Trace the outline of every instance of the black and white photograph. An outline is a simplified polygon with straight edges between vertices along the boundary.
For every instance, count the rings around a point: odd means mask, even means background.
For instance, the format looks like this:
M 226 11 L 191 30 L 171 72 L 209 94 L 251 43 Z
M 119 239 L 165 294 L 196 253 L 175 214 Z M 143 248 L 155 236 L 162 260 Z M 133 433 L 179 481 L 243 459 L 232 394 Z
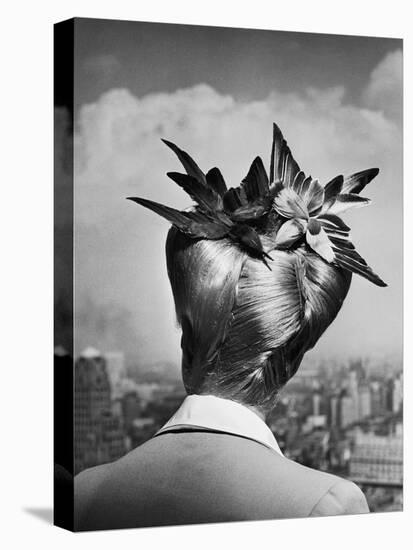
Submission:
M 402 39 L 113 20 L 77 18 L 55 25 L 55 337 L 55 523 L 71 530 L 84 531 L 368 514 L 403 510 L 403 258 L 402 85 L 403 43 Z
M 44 0 L 40 3 L 16 0 L 2 10 L 2 278 L 1 519 L 1 549 L 122 550 L 130 547 L 170 550 L 254 549 L 349 550 L 408 548 L 412 524 L 411 333 L 411 159 L 412 43 L 408 2 L 349 1 L 345 3 L 261 0 L 250 3 L 223 1 Z

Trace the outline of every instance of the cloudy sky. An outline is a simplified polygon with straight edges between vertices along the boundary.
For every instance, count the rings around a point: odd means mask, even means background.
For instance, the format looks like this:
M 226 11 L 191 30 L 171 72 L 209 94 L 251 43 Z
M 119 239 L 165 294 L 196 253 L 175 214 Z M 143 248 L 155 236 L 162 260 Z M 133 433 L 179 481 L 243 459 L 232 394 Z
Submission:
M 229 186 L 238 185 L 256 154 L 268 164 L 273 120 L 280 126 L 301 168 L 324 183 L 338 174 L 348 174 L 365 168 L 379 167 L 381 172 L 364 194 L 374 201 L 368 208 L 352 212 L 344 218 L 352 228 L 353 240 L 361 254 L 389 286 L 383 290 L 356 276 L 342 311 L 312 353 L 313 357 L 340 357 L 401 354 L 402 329 L 402 44 L 400 40 L 139 23 L 82 20 L 76 23 L 75 120 L 75 222 L 76 350 L 92 344 L 103 351 L 124 349 L 130 366 L 168 360 L 179 365 L 179 332 L 175 325 L 172 298 L 166 273 L 164 253 L 165 238 L 169 227 L 166 221 L 124 199 L 129 195 L 141 196 L 180 208 L 190 206 L 186 195 L 164 175 L 168 171 L 179 171 L 178 161 L 159 139 L 170 139 L 189 152 L 204 170 L 219 166 Z

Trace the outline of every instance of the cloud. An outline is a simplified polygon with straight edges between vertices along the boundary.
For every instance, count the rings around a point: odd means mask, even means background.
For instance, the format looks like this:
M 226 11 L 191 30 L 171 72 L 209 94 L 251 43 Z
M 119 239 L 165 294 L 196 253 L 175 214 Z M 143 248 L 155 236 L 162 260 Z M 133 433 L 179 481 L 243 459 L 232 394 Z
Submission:
M 390 117 L 401 119 L 402 113 L 403 84 L 402 80 L 403 76 L 403 59 L 401 50 L 397 50 L 388 54 L 384 58 L 371 73 L 369 82 L 364 92 L 363 97 L 365 105 L 373 109 L 380 110 Z
M 92 303 L 107 312 L 108 304 L 117 304 L 118 310 L 130 312 L 124 339 L 115 328 L 119 315 L 108 316 L 120 346 L 137 362 L 165 360 L 179 361 L 179 333 L 174 325 L 173 304 L 165 269 L 164 246 L 168 223 L 124 199 L 127 195 L 141 196 L 180 208 L 186 207 L 191 203 L 182 191 L 165 177 L 165 172 L 180 169 L 176 159 L 160 141 L 161 137 L 172 140 L 191 154 L 204 170 L 219 165 L 229 186 L 238 185 L 256 155 L 261 155 L 268 167 L 272 122 L 276 121 L 282 129 L 301 167 L 325 183 L 340 172 L 346 174 L 374 166 L 380 167 L 381 173 L 367 195 L 375 200 L 375 205 L 351 218 L 356 243 L 373 267 L 391 286 L 384 292 L 355 277 L 353 288 L 341 315 L 319 347 L 321 353 L 347 354 L 399 347 L 401 335 L 401 218 L 401 130 L 399 122 L 389 115 L 393 107 L 384 104 L 397 96 L 397 90 L 384 84 L 397 55 L 385 59 L 372 73 L 363 96 L 363 106 L 347 104 L 345 87 L 326 89 L 307 89 L 300 92 L 285 93 L 275 90 L 265 100 L 249 102 L 238 101 L 203 84 L 169 93 L 158 93 L 139 98 L 126 89 L 114 89 L 104 93 L 95 103 L 81 106 L 76 126 L 75 146 L 76 278 L 79 348 L 89 344 L 89 329 L 81 324 L 82 311 Z M 105 325 L 106 333 L 112 329 Z
M 113 181 L 124 182 L 140 176 L 147 178 L 160 168 L 159 159 L 167 166 L 168 155 L 159 141 L 162 136 L 172 139 L 191 150 L 204 166 L 218 162 L 225 167 L 229 177 L 236 185 L 247 169 L 255 151 L 268 158 L 272 121 L 276 120 L 290 138 L 304 166 L 321 171 L 324 178 L 329 168 L 343 160 L 346 164 L 371 161 L 376 151 L 384 146 L 398 131 L 397 126 L 382 113 L 345 104 L 344 99 L 345 91 L 342 87 L 324 90 L 308 89 L 302 94 L 285 94 L 275 91 L 265 100 L 247 103 L 236 101 L 230 96 L 222 96 L 204 83 L 192 88 L 170 93 L 151 94 L 141 99 L 124 89 L 112 90 L 102 95 L 96 103 L 82 107 L 78 121 L 79 131 L 77 143 L 79 176 L 88 181 L 112 185 Z M 142 181 L 145 189 L 151 187 Z

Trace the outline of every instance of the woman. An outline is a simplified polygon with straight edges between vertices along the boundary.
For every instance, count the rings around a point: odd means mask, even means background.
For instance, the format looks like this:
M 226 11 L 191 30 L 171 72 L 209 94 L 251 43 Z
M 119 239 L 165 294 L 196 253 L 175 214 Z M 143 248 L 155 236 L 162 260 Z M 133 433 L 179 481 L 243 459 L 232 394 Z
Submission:
M 349 229 L 338 215 L 350 207 L 367 205 L 369 201 L 358 194 L 379 172 L 375 168 L 346 177 L 338 176 L 324 186 L 301 172 L 278 128 L 275 124 L 269 178 L 260 158 L 256 158 L 240 187 L 228 190 L 219 169 L 213 168 L 205 175 L 189 155 L 170 142 L 164 142 L 177 154 L 187 174 L 171 173 L 167 174 L 196 201 L 196 208 L 182 212 L 141 198 L 130 199 L 162 216 L 172 223 L 166 243 L 167 267 L 175 302 L 177 318 L 182 330 L 182 376 L 188 395 L 180 408 L 156 436 L 115 463 L 96 467 L 81 473 L 76 479 L 77 529 L 96 529 L 365 513 L 368 509 L 364 496 L 355 484 L 332 475 L 307 468 L 284 457 L 264 420 L 275 405 L 279 391 L 296 372 L 306 352 L 313 347 L 336 316 L 349 289 L 353 272 L 380 286 L 386 286 L 355 250 L 349 239 Z

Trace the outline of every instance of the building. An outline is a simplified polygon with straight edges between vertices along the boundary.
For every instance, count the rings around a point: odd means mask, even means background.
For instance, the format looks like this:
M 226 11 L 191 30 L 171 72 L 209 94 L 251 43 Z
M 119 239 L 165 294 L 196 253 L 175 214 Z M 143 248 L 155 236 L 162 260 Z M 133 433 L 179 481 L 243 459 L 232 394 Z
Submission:
M 371 405 L 371 416 L 379 416 L 383 415 L 386 411 L 385 400 L 385 394 L 383 386 L 377 380 L 373 380 L 370 385 Z
M 315 429 L 308 434 L 301 433 L 300 438 L 296 439 L 295 443 L 289 446 L 288 452 L 289 450 L 288 456 L 294 460 L 304 465 L 309 467 L 323 470 L 327 470 L 327 463 L 329 444 L 329 433 L 326 429 L 320 429 Z
M 136 391 L 130 391 L 123 395 L 121 401 L 123 421 L 124 421 L 124 426 L 126 433 L 128 433 L 134 421 L 141 416 L 141 412 L 142 408 L 138 397 Z
M 308 365 L 305 366 L 307 367 L 299 369 L 297 374 L 288 384 L 293 387 L 296 385 L 307 388 L 314 389 L 318 388 L 319 384 L 319 372 L 317 368 L 312 368 Z
M 74 413 L 75 433 L 75 474 L 86 468 L 115 460 L 125 453 L 125 442 L 121 419 L 112 413 L 111 392 L 111 387 L 106 365 L 106 360 L 96 349 L 88 348 L 80 355 L 75 364 L 75 409 Z
M 392 397 L 392 412 L 397 413 L 402 412 L 403 398 L 403 374 L 401 373 L 395 378 L 394 383 Z
M 164 393 L 159 390 L 154 395 L 154 400 L 146 404 L 144 411 L 144 416 L 154 419 L 154 424 L 157 430 L 164 425 L 177 410 L 179 408 L 186 396 L 186 393 L 183 387 L 179 386 L 180 387 L 175 387 L 174 392 L 170 390 Z
M 359 386 L 359 390 L 358 403 L 359 406 L 358 415 L 359 420 L 363 420 L 371 415 L 371 397 L 369 384 L 366 382 L 361 382 Z
M 394 378 L 392 377 L 388 377 L 385 383 L 385 404 L 386 412 L 394 412 L 394 389 L 395 385 Z
M 312 406 L 313 410 L 312 411 L 312 415 L 317 416 L 321 414 L 321 406 L 322 396 L 321 391 L 318 390 L 313 392 L 312 399 Z
M 106 361 L 106 366 L 107 372 L 109 379 L 113 399 L 119 398 L 121 395 L 121 388 L 122 380 L 126 377 L 126 373 L 124 355 L 122 352 L 117 352 L 114 351 L 103 354 Z
M 340 412 L 339 416 L 340 420 L 340 427 L 345 427 L 358 421 L 358 400 L 359 399 L 355 400 L 354 395 L 349 394 L 346 390 L 340 395 L 340 405 L 339 403 Z
M 339 392 L 335 391 L 335 392 L 331 394 L 329 398 L 328 421 L 329 426 L 332 428 L 341 426 L 341 421 L 340 400 L 340 396 Z
M 402 486 L 403 482 L 403 444 L 402 435 L 400 431 L 388 436 L 379 436 L 373 433 L 362 433 L 359 429 L 355 433 L 353 441 L 353 447 L 350 460 L 350 478 L 359 483 L 381 485 Z
M 143 443 L 152 437 L 157 430 L 157 426 L 154 419 L 149 417 L 141 417 L 133 420 L 133 421 L 128 432 L 129 445 L 131 449 L 136 447 Z

